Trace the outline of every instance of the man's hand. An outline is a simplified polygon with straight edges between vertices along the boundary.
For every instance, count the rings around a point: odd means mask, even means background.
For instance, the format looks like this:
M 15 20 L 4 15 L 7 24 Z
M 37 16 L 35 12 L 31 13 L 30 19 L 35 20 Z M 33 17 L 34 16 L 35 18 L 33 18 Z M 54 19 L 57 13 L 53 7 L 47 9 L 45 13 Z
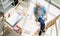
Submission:
M 46 22 L 47 18 L 47 16 L 45 19 Z
M 38 26 L 40 26 L 40 22 L 36 22 Z
M 47 14 L 46 12 L 45 21 L 47 20 Z

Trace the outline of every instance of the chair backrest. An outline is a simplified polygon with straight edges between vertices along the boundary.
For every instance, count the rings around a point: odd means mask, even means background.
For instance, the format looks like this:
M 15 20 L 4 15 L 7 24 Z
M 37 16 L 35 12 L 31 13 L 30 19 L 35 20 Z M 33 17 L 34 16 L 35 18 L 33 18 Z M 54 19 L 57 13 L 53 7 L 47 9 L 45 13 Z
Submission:
M 54 18 L 54 19 L 47 23 L 46 27 L 45 28 L 46 30 L 52 26 L 55 25 L 57 20 L 60 16 L 60 15 L 59 15 Z

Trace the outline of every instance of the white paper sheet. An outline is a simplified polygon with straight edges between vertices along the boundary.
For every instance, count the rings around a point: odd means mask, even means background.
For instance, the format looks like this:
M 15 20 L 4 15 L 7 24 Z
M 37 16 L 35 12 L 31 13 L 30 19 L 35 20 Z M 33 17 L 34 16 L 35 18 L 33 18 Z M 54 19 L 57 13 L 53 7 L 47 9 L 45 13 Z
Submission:
M 12 13 L 14 14 L 6 20 L 11 26 L 14 26 L 16 22 L 20 20 L 22 17 L 22 16 L 15 12 L 16 13 Z

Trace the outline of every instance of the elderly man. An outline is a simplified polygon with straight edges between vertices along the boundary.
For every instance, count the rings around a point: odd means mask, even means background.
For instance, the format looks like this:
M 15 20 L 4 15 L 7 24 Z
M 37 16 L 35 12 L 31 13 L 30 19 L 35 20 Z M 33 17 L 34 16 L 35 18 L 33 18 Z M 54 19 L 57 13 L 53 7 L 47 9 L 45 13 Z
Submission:
M 45 29 L 45 22 L 44 22 L 46 19 L 45 14 L 46 16 L 46 10 L 44 6 L 41 6 L 39 2 L 37 2 L 36 5 L 36 7 L 34 7 L 34 14 L 36 18 L 35 20 L 40 23 L 41 27 L 40 25 L 40 30 L 39 34 L 40 36 L 42 32 L 45 32 L 44 27 Z

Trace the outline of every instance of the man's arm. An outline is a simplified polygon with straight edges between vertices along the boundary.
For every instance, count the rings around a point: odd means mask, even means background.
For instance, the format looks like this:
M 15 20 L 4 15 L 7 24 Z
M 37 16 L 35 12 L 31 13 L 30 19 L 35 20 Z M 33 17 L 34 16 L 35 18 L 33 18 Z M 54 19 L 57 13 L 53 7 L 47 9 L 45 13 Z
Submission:
M 47 13 L 45 8 L 45 22 L 47 19 Z
M 44 14 L 45 12 L 45 20 L 47 20 L 47 15 L 46 8 L 44 6 L 42 7 Z
M 37 25 L 40 26 L 40 22 L 36 21 L 37 20 L 36 17 L 38 15 L 34 13 L 35 20 Z
M 36 7 L 34 7 L 34 14 L 35 20 L 36 22 L 37 11 Z
M 35 20 L 36 22 L 36 16 L 38 15 L 34 13 Z
M 45 15 L 46 15 L 45 21 L 46 19 L 47 21 L 47 11 Z

